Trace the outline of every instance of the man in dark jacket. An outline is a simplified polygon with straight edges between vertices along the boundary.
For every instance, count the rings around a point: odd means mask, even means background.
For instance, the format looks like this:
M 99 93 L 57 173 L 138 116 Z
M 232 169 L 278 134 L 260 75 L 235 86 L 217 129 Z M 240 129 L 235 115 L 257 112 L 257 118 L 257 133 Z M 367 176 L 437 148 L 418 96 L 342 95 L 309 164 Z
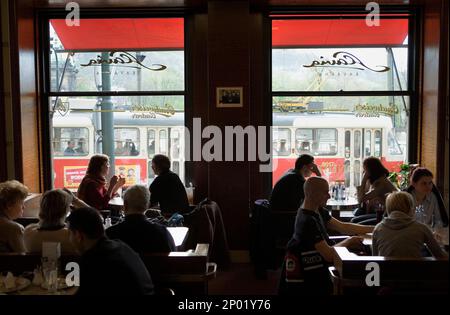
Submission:
M 304 194 L 303 187 L 305 182 L 305 178 L 311 176 L 313 172 L 316 176 L 322 176 L 317 166 L 314 162 L 314 157 L 307 154 L 303 154 L 298 157 L 295 164 L 295 168 L 288 171 L 279 180 L 274 187 L 270 199 L 270 206 L 273 211 L 297 211 L 304 199 Z
M 153 294 L 154 287 L 150 276 L 144 264 L 137 253 L 136 253 L 127 245 L 120 241 L 109 240 L 104 234 L 104 230 L 102 220 L 97 211 L 91 208 L 80 208 L 73 211 L 67 219 L 71 240 L 75 247 L 82 255 L 80 262 L 80 286 L 76 294 L 83 295 L 146 295 Z
M 165 226 L 150 222 L 144 214 L 148 207 L 150 196 L 149 190 L 144 185 L 135 185 L 130 187 L 125 191 L 124 198 L 124 203 L 125 221 L 110 227 L 106 231 L 106 235 L 111 239 L 120 239 L 128 245 L 134 250 L 139 253 L 166 252 L 175 251 L 175 246 L 174 241 L 171 235 Z
M 189 205 L 186 190 L 178 175 L 170 171 L 170 161 L 168 157 L 163 155 L 158 154 L 153 157 L 152 162 L 152 169 L 157 176 L 152 183 L 149 188 L 151 194 L 150 201 L 150 205 L 154 206 L 158 204 L 163 214 L 172 214 L 176 212 L 185 213 L 189 211 Z

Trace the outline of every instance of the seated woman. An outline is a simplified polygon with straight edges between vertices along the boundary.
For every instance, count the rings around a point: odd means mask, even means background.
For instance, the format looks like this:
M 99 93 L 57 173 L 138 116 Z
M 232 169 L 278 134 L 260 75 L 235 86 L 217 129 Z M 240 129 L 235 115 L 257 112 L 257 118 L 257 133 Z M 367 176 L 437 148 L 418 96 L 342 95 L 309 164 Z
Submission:
M 125 183 L 125 178 L 114 175 L 111 179 L 108 186 L 107 185 L 106 177 L 109 171 L 109 157 L 105 155 L 95 155 L 90 158 L 86 175 L 83 179 L 78 189 L 77 195 L 81 200 L 85 202 L 90 206 L 100 210 L 107 209 L 110 200 Z
M 445 206 L 442 196 L 436 187 L 433 182 L 433 175 L 431 171 L 426 168 L 419 167 L 414 170 L 410 178 L 411 184 L 406 191 L 412 195 L 417 205 L 423 205 L 425 224 L 435 226 L 440 225 L 444 227 L 448 227 L 448 211 Z
M 357 193 L 358 203 L 363 206 L 354 213 L 355 217 L 351 222 L 365 224 L 374 224 L 376 220 L 375 208 L 378 206 L 384 206 L 387 194 L 398 190 L 391 182 L 388 178 L 389 172 L 383 165 L 379 159 L 375 157 L 367 157 L 363 163 L 363 178 L 360 186 L 357 187 Z
M 393 192 L 387 198 L 386 203 L 387 217 L 375 227 L 373 234 L 372 249 L 373 256 L 383 256 L 409 258 L 418 258 L 422 257 L 424 246 L 426 244 L 432 255 L 437 258 L 443 258 L 447 257 L 433 236 L 432 231 L 425 225 L 416 221 L 414 217 L 414 201 L 411 195 L 406 192 Z
M 21 225 L 13 221 L 23 215 L 24 201 L 28 194 L 28 190 L 26 186 L 17 181 L 13 180 L 0 183 L 0 253 L 8 253 L 12 252 L 21 253 L 25 251 L 23 240 L 23 235 L 24 227 Z
M 46 191 L 42 197 L 40 205 L 39 219 L 40 219 L 39 223 L 29 225 L 25 228 L 24 235 L 24 240 L 26 252 L 37 253 L 41 252 L 43 242 L 57 242 L 61 243 L 61 252 L 65 254 L 75 254 L 75 249 L 69 239 L 69 232 L 66 226 L 65 221 L 67 215 L 70 210 L 70 205 L 72 201 L 72 196 L 60 189 Z

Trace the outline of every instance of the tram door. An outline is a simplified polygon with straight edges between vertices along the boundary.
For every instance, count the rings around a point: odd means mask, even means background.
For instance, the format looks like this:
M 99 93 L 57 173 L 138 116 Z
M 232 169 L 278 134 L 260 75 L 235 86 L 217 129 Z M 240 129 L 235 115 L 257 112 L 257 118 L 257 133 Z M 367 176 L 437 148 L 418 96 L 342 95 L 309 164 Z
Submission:
M 360 185 L 362 174 L 362 162 L 364 158 L 364 155 L 362 151 L 363 147 L 363 129 L 345 129 L 344 140 L 345 144 L 344 155 L 345 160 L 344 164 L 345 184 L 348 187 L 355 187 Z
M 381 142 L 382 130 L 373 128 L 371 129 L 363 129 L 364 134 L 363 135 L 363 148 L 364 148 L 363 152 L 364 158 L 366 158 L 372 156 L 379 158 L 381 158 Z
M 156 128 L 147 128 L 147 150 L 148 158 L 147 156 L 148 162 L 148 180 L 149 184 L 155 179 L 155 175 L 151 167 L 151 161 L 154 155 L 158 154 L 162 154 L 170 157 L 169 154 L 169 135 L 168 128 L 160 128 L 154 127 Z
M 349 129 L 345 130 L 345 160 L 344 164 L 345 170 L 345 185 L 352 187 L 358 187 L 361 183 L 363 171 L 363 160 L 368 157 L 372 156 L 381 158 L 382 154 L 382 130 L 375 128 L 366 129 Z

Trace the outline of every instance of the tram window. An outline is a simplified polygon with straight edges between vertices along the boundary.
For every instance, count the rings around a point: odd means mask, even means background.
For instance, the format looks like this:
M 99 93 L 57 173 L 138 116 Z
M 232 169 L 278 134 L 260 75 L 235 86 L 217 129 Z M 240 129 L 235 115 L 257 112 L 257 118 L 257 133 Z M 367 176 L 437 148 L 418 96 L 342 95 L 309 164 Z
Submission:
M 168 142 L 167 131 L 165 130 L 160 130 L 159 133 L 159 154 L 168 155 Z
M 388 132 L 388 146 L 389 154 L 392 155 L 402 155 L 402 151 L 396 139 L 393 135 L 392 132 Z
M 337 129 L 310 129 L 300 128 L 296 130 L 296 145 L 297 153 L 300 154 L 308 153 L 316 156 L 327 155 L 337 155 Z
M 366 130 L 365 132 L 364 143 L 364 153 L 365 157 L 371 156 L 371 132 L 370 130 Z
M 298 154 L 311 154 L 311 147 L 313 140 L 313 130 L 311 129 L 297 129 L 295 134 L 296 140 L 296 149 Z
M 350 158 L 350 150 L 351 136 L 351 132 L 349 131 L 345 131 L 345 158 Z
M 155 155 L 155 140 L 156 142 L 155 130 L 151 129 L 148 129 L 148 146 L 147 144 L 148 157 L 151 158 Z
M 290 146 L 291 142 L 290 129 L 286 128 L 281 128 L 277 129 L 273 129 L 273 154 L 276 155 L 282 156 L 286 156 L 290 154 Z
M 114 128 L 114 137 L 115 147 L 114 152 L 116 156 L 135 156 L 139 155 L 139 130 L 136 128 Z
M 89 132 L 87 128 L 58 128 L 54 127 L 53 130 L 53 152 L 54 156 L 84 156 L 89 154 Z
M 317 149 L 313 151 L 314 155 L 337 155 L 337 129 L 315 129 L 315 138 L 313 144 L 313 150 L 316 146 Z
M 377 130 L 376 130 L 374 134 L 374 156 L 377 157 L 381 157 L 381 140 L 382 142 L 381 135 L 381 131 Z
M 354 158 L 360 158 L 361 156 L 361 132 L 358 130 L 357 129 L 354 133 Z
M 172 130 L 171 135 L 171 158 L 174 159 L 179 159 L 180 155 L 180 132 L 177 130 Z

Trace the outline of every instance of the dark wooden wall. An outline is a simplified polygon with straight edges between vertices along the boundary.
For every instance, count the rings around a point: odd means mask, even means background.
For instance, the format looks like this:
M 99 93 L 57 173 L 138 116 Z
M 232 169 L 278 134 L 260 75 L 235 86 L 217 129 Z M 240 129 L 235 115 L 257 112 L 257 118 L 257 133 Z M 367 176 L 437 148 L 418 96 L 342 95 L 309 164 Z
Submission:
M 2 48 L 0 51 L 0 114 L 0 149 L 0 168 L 0 182 L 7 179 L 7 162 L 6 139 L 6 110 L 5 106 L 4 71 L 5 71 L 4 67 L 3 56 L 4 58 L 3 50 L 7 49 L 7 44 L 6 40 L 3 35 L 3 23 L 5 23 L 4 18 L 6 18 L 6 14 L 2 6 L 0 6 L 0 27 L 2 28 L 2 32 L 0 32 L 0 36 L 2 43 Z
M 446 29 L 444 22 L 446 13 L 448 17 L 448 3 L 447 6 L 447 12 L 444 11 L 445 1 L 435 0 L 425 2 L 424 10 L 422 58 L 422 73 L 421 96 L 421 122 L 419 126 L 421 130 L 421 145 L 419 148 L 419 163 L 432 170 L 435 175 L 437 184 L 440 190 L 444 191 L 445 172 L 444 174 L 446 156 L 445 155 L 445 130 L 448 123 L 445 116 L 446 108 L 446 88 L 448 77 L 446 73 L 448 58 L 447 44 L 448 46 L 448 33 L 441 32 Z M 448 199 L 448 189 L 445 193 Z

